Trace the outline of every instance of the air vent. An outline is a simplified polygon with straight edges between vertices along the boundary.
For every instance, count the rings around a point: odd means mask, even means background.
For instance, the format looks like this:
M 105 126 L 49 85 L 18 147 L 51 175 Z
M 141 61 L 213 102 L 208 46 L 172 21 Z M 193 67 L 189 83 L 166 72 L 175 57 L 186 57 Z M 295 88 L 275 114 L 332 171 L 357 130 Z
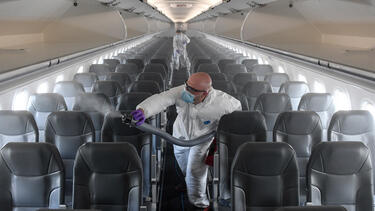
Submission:
M 194 4 L 182 3 L 171 3 L 170 6 L 172 8 L 191 8 L 193 5 Z

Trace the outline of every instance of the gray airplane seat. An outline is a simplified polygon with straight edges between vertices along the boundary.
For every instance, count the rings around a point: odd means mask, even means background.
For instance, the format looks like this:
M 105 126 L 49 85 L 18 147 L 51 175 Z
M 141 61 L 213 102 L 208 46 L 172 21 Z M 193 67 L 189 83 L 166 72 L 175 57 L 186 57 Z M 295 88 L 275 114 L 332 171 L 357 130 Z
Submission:
M 81 94 L 85 93 L 83 86 L 79 83 L 75 81 L 60 81 L 55 84 L 53 91 L 53 93 L 55 93 L 59 94 L 64 97 L 65 102 L 68 110 L 72 110 L 73 107 L 75 103 L 76 97 L 80 95 Z
M 79 148 L 75 162 L 74 170 L 73 205 L 73 209 L 96 209 L 104 211 L 138 211 L 142 203 L 142 164 L 140 159 L 134 146 L 128 143 L 87 143 Z
M 264 211 L 273 211 L 279 207 L 290 206 L 299 206 L 298 166 L 295 152 L 291 146 L 285 143 L 251 143 L 247 142 L 239 147 L 233 161 L 231 173 L 232 199 L 232 210 L 237 211 L 249 210 Z
M 226 64 L 224 70 L 220 71 L 225 74 L 227 74 L 226 75 L 231 82 L 233 78 L 236 74 L 241 73 L 247 73 L 247 69 L 246 69 L 245 65 L 239 64 Z
M 79 83 L 84 87 L 85 92 L 91 92 L 93 84 L 98 80 L 99 80 L 96 74 L 97 73 L 90 72 L 86 72 L 88 73 L 78 73 L 74 75 L 74 81 L 78 82 Z
M 119 98 L 118 103 L 116 109 L 118 111 L 131 111 L 136 109 L 136 106 L 146 99 L 152 95 L 151 93 L 143 92 L 132 92 L 130 93 L 122 94 Z
M 208 59 L 202 58 L 201 59 L 197 59 L 197 60 L 194 65 L 194 72 L 199 72 L 197 71 L 200 65 L 205 64 L 211 64 L 212 62 L 212 60 L 207 58 Z
M 142 72 L 142 70 L 137 68 L 139 67 L 135 64 L 131 63 L 126 63 L 128 64 L 123 64 L 117 65 L 115 72 L 120 73 L 127 73 L 130 77 L 132 81 L 135 81 L 137 75 Z
M 288 94 L 291 99 L 293 111 L 298 109 L 298 106 L 303 95 L 309 92 L 310 92 L 308 84 L 304 82 L 298 81 L 290 81 L 283 83 L 280 88 L 279 93 L 284 93 Z
M 230 95 L 235 95 L 235 89 L 232 84 L 231 82 L 222 80 L 217 80 L 219 81 L 212 81 L 212 86 L 214 89 L 222 91 Z
M 103 62 L 103 64 L 105 64 L 109 65 L 111 72 L 114 72 L 116 68 L 116 66 L 120 64 L 120 60 L 116 59 L 104 59 Z
M 261 112 L 265 118 L 267 127 L 267 141 L 272 143 L 273 139 L 273 132 L 276 120 L 280 113 L 293 110 L 292 109 L 290 99 L 288 95 L 281 93 L 267 93 L 259 96 L 256 101 L 254 108 L 254 110 Z
M 73 108 L 74 111 L 81 111 L 86 113 L 91 119 L 95 129 L 95 140 L 100 142 L 101 138 L 101 133 L 102 127 L 104 120 L 105 114 L 113 110 L 114 110 L 109 98 L 105 95 L 100 93 L 94 94 L 96 93 L 86 93 L 77 97 L 77 99 L 76 103 Z
M 219 67 L 217 64 L 207 63 L 203 63 L 202 65 L 201 63 L 196 71 L 197 72 L 214 73 L 218 73 L 220 72 Z
M 64 164 L 65 172 L 65 201 L 68 206 L 71 207 L 72 194 L 73 176 L 73 169 L 74 161 L 78 149 L 82 144 L 95 141 L 95 129 L 92 122 L 90 118 L 87 114 L 83 112 L 71 111 L 62 111 L 60 112 L 54 112 L 49 115 L 46 123 L 45 136 L 45 142 L 50 143 L 56 146 L 60 154 Z
M 289 76 L 285 73 L 273 73 L 269 74 L 264 77 L 264 81 L 268 81 L 271 85 L 272 89 L 272 91 L 276 93 L 280 91 L 279 90 L 282 84 L 288 81 L 289 81 Z
M 253 73 L 238 73 L 234 75 L 232 79 L 232 83 L 233 83 L 236 89 L 236 93 L 240 93 L 243 89 L 243 88 L 248 82 L 253 81 L 257 81 L 257 76 Z
M 99 80 L 104 80 L 105 75 L 110 72 L 113 72 L 110 66 L 106 64 L 92 64 L 89 69 L 89 72 L 94 73 L 96 74 Z
M 127 65 L 129 63 L 136 64 L 139 70 L 143 70 L 144 68 L 144 64 L 143 60 L 138 58 L 133 58 L 135 59 L 127 59 L 126 61 Z
M 313 205 L 336 205 L 345 207 L 349 211 L 373 211 L 373 186 L 371 154 L 369 148 L 364 144 L 360 142 L 349 142 L 322 142 L 314 148 L 307 167 L 307 172 L 308 202 Z
M 64 203 L 64 168 L 62 160 L 56 147 L 50 144 L 44 143 L 9 143 L 0 150 L 0 202 L 0 211 L 29 211 L 36 210 L 40 208 L 57 208 Z
M 38 128 L 39 134 L 39 140 L 40 142 L 44 142 L 44 132 L 47 118 L 50 113 L 60 111 L 66 111 L 67 107 L 64 99 L 61 95 L 53 93 L 44 93 L 40 94 L 34 94 L 30 96 L 28 104 L 27 109 L 33 115 Z
M 105 118 L 102 131 L 102 142 L 125 142 L 133 145 L 137 151 L 139 156 L 142 160 L 144 180 L 143 193 L 145 197 L 149 196 L 150 192 L 151 183 L 150 179 L 151 157 L 151 145 L 152 135 L 139 130 L 135 127 L 131 127 L 124 123 L 122 117 L 122 113 L 117 111 L 108 113 Z M 129 113 L 130 111 L 125 112 Z
M 335 107 L 334 109 L 333 97 L 328 93 L 307 93 L 302 97 L 298 107 L 298 110 L 303 111 L 315 111 L 319 116 L 321 120 L 322 124 L 323 135 L 322 136 L 322 141 L 327 141 L 327 135 L 329 123 L 334 112 Z
M 247 69 L 248 72 L 252 72 L 252 67 L 256 64 L 258 64 L 258 60 L 256 59 L 244 59 L 241 63 L 245 65 Z
M 231 64 L 235 64 L 236 61 L 232 59 L 221 59 L 218 61 L 218 65 L 221 72 L 223 72 L 226 66 L 226 65 Z
M 210 76 L 213 82 L 214 81 L 218 81 L 222 80 L 226 81 L 228 80 L 225 74 L 223 73 L 208 73 Z
M 263 64 L 256 64 L 252 66 L 252 72 L 256 74 L 257 76 L 258 81 L 264 81 L 265 77 L 268 75 L 273 73 L 273 69 L 271 65 Z
M 306 167 L 312 151 L 315 146 L 321 142 L 322 138 L 322 129 L 321 122 L 319 116 L 315 112 L 311 111 L 290 111 L 281 113 L 278 117 L 275 124 L 273 134 L 273 142 L 283 142 L 287 143 L 292 146 L 296 153 L 296 157 L 298 162 L 300 187 L 300 199 L 301 205 L 305 204 L 306 200 L 306 194 L 307 190 L 306 185 Z
M 375 137 L 374 120 L 372 115 L 369 111 L 365 110 L 351 110 L 347 111 L 338 111 L 333 115 L 329 125 L 328 132 L 328 141 L 356 141 L 363 142 L 369 149 L 372 155 L 375 155 Z M 371 156 L 371 161 L 374 165 L 375 161 L 375 156 Z M 375 182 L 375 171 L 373 174 Z
M 104 80 L 114 81 L 118 82 L 121 87 L 121 89 L 124 91 L 122 92 L 127 92 L 130 87 L 132 83 L 132 80 L 129 74 L 127 73 L 111 72 L 106 74 Z
M 239 96 L 241 100 L 242 108 L 244 110 L 254 110 L 254 108 L 257 98 L 262 94 L 268 93 L 272 93 L 272 89 L 270 84 L 268 83 L 270 82 L 258 81 L 249 81 L 244 87 L 242 91 L 242 93 L 238 93 Z
M 142 80 L 149 80 L 157 82 L 162 91 L 164 91 L 166 87 L 165 82 L 165 81 L 162 76 L 162 74 L 154 72 L 143 72 L 145 73 L 140 73 L 137 78 L 137 81 Z
M 266 141 L 266 124 L 265 120 L 263 116 L 260 112 L 254 111 L 236 111 L 232 113 L 225 115 L 220 119 L 217 131 L 217 137 L 219 160 L 219 200 L 228 200 L 230 197 L 230 171 L 233 159 L 237 150 L 243 143 L 250 142 L 262 142 Z
M 109 80 L 107 81 L 97 81 L 94 85 L 92 91 L 92 93 L 101 93 L 107 96 L 110 100 L 113 106 L 115 107 L 119 96 L 123 93 L 123 91 L 120 84 L 116 81 Z
M 147 92 L 152 94 L 156 94 L 161 92 L 161 89 L 158 83 L 154 81 L 150 80 L 142 80 L 138 81 L 135 81 L 130 89 L 130 92 Z
M 37 125 L 33 117 L 32 113 L 24 111 L 0 110 L 0 148 L 10 142 L 38 142 L 39 138 L 39 134 Z
M 161 74 L 164 80 L 167 79 L 168 74 L 166 69 L 165 68 L 162 64 L 150 63 L 152 64 L 149 64 L 145 67 L 144 72 L 146 73 L 150 72 L 159 73 Z

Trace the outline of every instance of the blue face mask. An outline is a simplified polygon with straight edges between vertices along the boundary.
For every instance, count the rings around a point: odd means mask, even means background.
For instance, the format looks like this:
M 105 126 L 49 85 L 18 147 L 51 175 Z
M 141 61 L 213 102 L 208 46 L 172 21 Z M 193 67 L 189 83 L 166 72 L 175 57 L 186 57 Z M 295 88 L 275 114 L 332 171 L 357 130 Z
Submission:
M 183 101 L 185 101 L 187 103 L 194 103 L 194 100 L 195 96 L 189 92 L 185 90 L 182 92 L 182 93 L 181 97 Z

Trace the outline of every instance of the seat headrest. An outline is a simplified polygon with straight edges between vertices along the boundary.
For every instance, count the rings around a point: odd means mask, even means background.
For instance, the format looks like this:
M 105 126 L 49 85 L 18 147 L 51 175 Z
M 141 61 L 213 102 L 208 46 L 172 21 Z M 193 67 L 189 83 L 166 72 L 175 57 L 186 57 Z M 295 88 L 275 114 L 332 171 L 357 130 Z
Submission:
M 274 73 L 266 75 L 264 80 L 269 82 L 273 85 L 277 86 L 281 86 L 284 83 L 288 81 L 289 81 L 289 76 L 285 73 Z
M 291 162 L 296 163 L 296 155 L 294 150 L 289 144 L 280 142 L 266 143 L 246 142 L 238 149 L 235 157 L 233 163 L 233 171 L 239 171 L 247 174 L 259 176 L 276 176 L 284 174 Z
M 137 80 L 159 80 L 164 81 L 163 78 L 163 77 L 161 73 L 153 72 L 143 72 L 138 75 Z
M 266 133 L 266 124 L 264 116 L 259 112 L 257 111 L 236 111 L 232 113 L 222 116 L 219 122 L 218 131 L 219 132 L 223 132 L 241 135 L 244 135 L 258 133 Z
M 370 132 L 374 132 L 374 121 L 373 117 L 369 111 L 365 110 L 352 110 L 348 111 L 339 111 L 335 113 L 332 117 L 329 127 L 329 131 L 333 131 L 346 134 L 349 135 L 357 135 Z
M 64 167 L 60 156 L 58 151 L 54 145 L 46 143 L 22 143 L 10 142 L 4 146 L 1 150 L 1 157 L 7 165 L 12 174 L 19 176 L 38 176 L 47 175 L 52 173 L 64 171 Z
M 224 69 L 223 72 L 228 74 L 241 73 L 246 73 L 247 71 L 246 66 L 242 64 L 227 64 Z
M 232 80 L 235 85 L 238 86 L 238 85 L 243 86 L 248 82 L 251 81 L 257 81 L 257 77 L 255 73 L 247 73 L 241 72 L 236 74 L 235 74 Z
M 57 93 L 63 96 L 64 97 L 74 97 L 80 94 L 85 93 L 83 86 L 79 83 L 75 81 L 60 81 L 55 84 L 53 91 L 53 93 Z
M 329 111 L 333 110 L 333 97 L 328 93 L 305 93 L 301 99 L 298 109 L 301 110 L 309 110 L 318 112 Z
M 129 172 L 134 171 L 142 171 L 142 163 L 134 146 L 131 144 L 124 142 L 120 143 L 86 143 L 80 147 L 77 153 L 77 158 L 79 157 L 83 158 L 81 160 L 86 163 L 88 168 L 93 172 L 103 174 L 117 174 Z
M 226 82 L 227 78 L 226 75 L 222 73 L 209 73 L 210 77 L 211 77 L 212 81 L 221 80 L 225 80 Z
M 101 112 L 105 114 L 106 113 L 112 110 L 112 108 L 110 100 L 107 96 L 101 93 L 86 93 L 78 96 L 76 100 L 74 105 L 73 110 L 79 111 L 92 112 Z
M 64 99 L 61 95 L 54 93 L 42 93 L 40 94 L 34 94 L 30 96 L 28 104 L 28 110 L 32 112 L 47 112 L 62 111 L 67 110 L 67 106 Z
M 135 58 L 133 59 L 128 59 L 127 58 L 126 63 L 133 63 L 137 65 L 138 67 L 138 69 L 143 69 L 144 65 L 143 59 Z
M 153 94 L 160 93 L 161 90 L 157 82 L 149 80 L 140 80 L 142 81 L 138 81 L 134 82 L 131 88 L 131 92 L 148 92 Z
M 138 68 L 138 66 L 136 64 L 132 63 L 129 63 L 125 64 L 120 64 L 116 66 L 115 72 L 123 73 L 136 74 L 140 72 L 141 72 Z
M 102 93 L 109 97 L 112 97 L 120 95 L 122 93 L 122 89 L 120 85 L 117 81 L 107 80 L 109 81 L 96 81 L 92 89 L 92 92 L 95 93 Z
M 302 97 L 304 94 L 310 92 L 309 87 L 307 83 L 299 81 L 290 81 L 283 83 L 280 88 L 280 93 L 286 93 L 292 98 Z
M 65 135 L 73 136 L 77 136 L 89 134 L 95 131 L 93 124 L 90 117 L 86 113 L 77 111 L 61 111 L 59 112 L 54 112 L 49 115 L 47 119 L 46 128 L 46 132 L 50 128 L 53 133 L 60 136 L 67 136 Z
M 212 81 L 212 86 L 213 88 L 227 93 L 231 93 L 233 89 L 232 86 L 232 84 L 228 81 L 218 80 L 214 80 L 216 81 Z
M 133 93 L 129 93 L 123 94 L 119 97 L 117 106 L 116 110 L 121 111 L 131 110 L 135 110 L 137 105 L 152 95 L 151 93 L 143 92 L 131 92 Z
M 89 72 L 98 73 L 102 73 L 111 72 L 111 67 L 107 64 L 92 64 L 89 69 Z
M 113 135 L 122 136 L 132 136 L 141 134 L 145 133 L 140 130 L 134 127 L 130 127 L 122 121 L 122 113 L 129 113 L 132 111 L 130 110 L 127 111 L 121 111 L 123 112 L 116 111 L 110 112 L 106 114 L 105 119 L 103 125 L 103 129 L 105 124 L 106 125 L 108 126 L 105 128 L 110 128 L 111 131 Z
M 235 60 L 231 59 L 220 59 L 218 62 L 218 64 L 219 66 L 224 64 L 228 64 L 235 63 Z
M 279 112 L 292 110 L 292 107 L 290 98 L 287 94 L 281 93 L 266 93 L 259 96 L 255 104 L 255 110 L 257 110 L 270 113 L 279 113 Z
M 366 162 L 369 162 L 370 150 L 361 142 L 348 142 L 323 142 L 315 146 L 312 153 L 307 169 L 322 172 L 327 174 L 344 175 L 355 174 L 359 172 Z
M 318 114 L 312 111 L 290 111 L 279 114 L 275 124 L 274 131 L 281 131 L 285 133 L 296 135 L 300 135 L 311 134 L 317 129 L 321 130 L 321 123 L 320 118 Z
M 89 87 L 98 80 L 97 74 L 92 72 L 88 72 L 86 73 L 78 73 L 74 75 L 74 81 L 76 81 L 80 83 L 85 87 Z
M 251 69 L 253 65 L 258 64 L 258 60 L 256 59 L 245 59 L 242 61 L 242 65 L 243 64 L 249 69 Z
M 269 73 L 273 72 L 273 67 L 271 65 L 263 64 L 256 64 L 252 66 L 252 71 L 256 72 L 260 72 Z
M 218 73 L 220 72 L 219 67 L 217 64 L 207 63 L 203 63 L 199 65 L 196 72 L 200 72 L 213 73 Z
M 110 72 L 112 73 L 107 73 L 105 76 L 104 80 L 111 80 L 116 81 L 121 85 L 123 85 L 123 83 L 129 83 L 130 85 L 131 81 L 131 78 L 128 73 L 118 72 Z
M 120 64 L 120 61 L 117 59 L 104 59 L 103 62 L 103 64 L 106 64 L 114 68 L 119 64 Z
M 1 110 L 0 110 L 0 133 L 4 135 L 19 135 L 32 132 L 34 131 L 37 135 L 38 131 L 37 126 L 33 116 L 30 112 L 24 111 Z
M 251 82 L 247 82 L 243 89 L 243 93 L 247 96 L 257 96 L 261 94 L 262 93 L 272 93 L 272 89 L 271 86 L 269 82 L 261 81 L 249 81 Z

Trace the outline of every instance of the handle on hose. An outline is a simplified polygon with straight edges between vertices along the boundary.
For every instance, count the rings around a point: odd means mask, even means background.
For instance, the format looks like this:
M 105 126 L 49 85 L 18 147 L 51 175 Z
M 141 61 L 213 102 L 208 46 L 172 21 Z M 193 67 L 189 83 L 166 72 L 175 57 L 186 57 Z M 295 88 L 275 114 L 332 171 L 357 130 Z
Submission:
M 136 125 L 136 121 L 133 120 L 131 115 L 122 114 L 121 118 L 123 123 L 136 128 L 145 132 L 147 132 L 161 137 L 167 141 L 173 144 L 175 144 L 179 146 L 187 147 L 191 147 L 197 145 L 210 141 L 215 137 L 216 131 L 213 131 L 209 133 L 194 139 L 188 140 L 179 139 L 174 137 L 162 130 L 151 125 L 150 124 L 144 123 L 143 124 L 138 126 Z

